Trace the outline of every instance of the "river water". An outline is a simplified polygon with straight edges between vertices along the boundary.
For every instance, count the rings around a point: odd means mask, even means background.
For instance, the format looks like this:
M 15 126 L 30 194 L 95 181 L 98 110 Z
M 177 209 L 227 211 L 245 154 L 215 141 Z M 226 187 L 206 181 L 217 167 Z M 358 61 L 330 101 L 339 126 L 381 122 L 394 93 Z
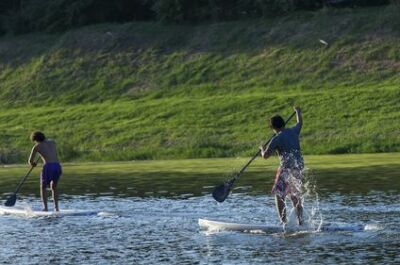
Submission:
M 400 203 L 399 178 L 383 178 L 384 183 L 371 187 L 366 193 L 364 189 L 335 189 L 331 179 L 318 178 L 310 180 L 305 201 L 305 208 L 310 222 L 336 223 L 350 226 L 367 225 L 373 228 L 365 231 L 346 231 L 326 232 L 310 231 L 306 233 L 249 233 L 224 231 L 216 232 L 200 231 L 198 224 L 198 218 L 249 223 L 278 224 L 272 196 L 265 192 L 271 186 L 271 182 L 261 181 L 259 176 L 246 176 L 247 182 L 240 182 L 229 198 L 222 204 L 215 202 L 209 194 L 213 184 L 219 184 L 215 179 L 203 179 L 198 181 L 196 190 L 191 190 L 194 180 L 189 177 L 174 178 L 167 175 L 160 175 L 148 181 L 147 185 L 137 185 L 125 176 L 120 178 L 113 176 L 96 179 L 96 185 L 88 186 L 85 178 L 66 178 L 59 184 L 64 186 L 59 205 L 63 209 L 97 210 L 103 212 L 99 215 L 81 216 L 49 217 L 44 218 L 7 215 L 0 216 L 0 264 L 210 264 L 400 264 Z M 39 209 L 40 201 L 33 189 L 26 188 L 18 199 L 17 205 Z M 338 175 L 336 182 L 357 186 L 364 185 Z M 1 190 L 4 199 L 12 184 L 4 178 Z M 155 188 L 151 185 L 156 179 L 169 185 Z M 66 187 L 83 187 L 68 193 Z M 190 180 L 185 190 L 185 180 Z M 134 186 L 140 186 L 142 190 L 138 191 Z

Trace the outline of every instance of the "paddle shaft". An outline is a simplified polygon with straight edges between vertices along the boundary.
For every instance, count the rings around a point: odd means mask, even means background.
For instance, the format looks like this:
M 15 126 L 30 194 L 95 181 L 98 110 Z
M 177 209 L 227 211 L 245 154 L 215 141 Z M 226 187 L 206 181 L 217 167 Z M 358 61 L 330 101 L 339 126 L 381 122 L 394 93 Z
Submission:
M 23 184 L 26 180 L 34 168 L 34 166 L 31 166 L 30 170 L 27 173 L 20 181 L 14 193 L 15 194 L 17 194 L 21 188 Z M 35 163 L 37 164 L 38 163 L 40 158 L 39 157 Z
M 261 150 L 259 149 L 255 155 L 249 160 L 235 176 L 230 182 L 232 183 L 237 180 L 246 169 L 260 154 Z M 285 125 L 291 120 L 296 113 L 297 112 L 293 112 L 289 118 L 285 121 Z M 266 147 L 275 135 L 271 137 L 263 146 Z

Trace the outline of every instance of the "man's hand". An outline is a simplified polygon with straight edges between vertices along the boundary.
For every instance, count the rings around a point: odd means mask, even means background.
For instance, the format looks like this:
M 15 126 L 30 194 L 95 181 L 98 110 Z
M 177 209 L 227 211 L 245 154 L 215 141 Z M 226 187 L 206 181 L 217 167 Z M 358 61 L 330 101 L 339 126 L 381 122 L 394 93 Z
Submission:
M 264 156 L 265 151 L 263 146 L 261 146 L 263 145 L 259 146 L 259 148 L 261 152 L 261 156 Z
M 301 111 L 300 107 L 295 106 L 294 108 L 293 106 L 294 111 L 297 113 L 301 112 Z
M 265 159 L 266 159 L 271 155 L 268 154 L 266 149 L 263 148 L 265 147 L 261 145 L 259 148 L 260 148 L 261 152 L 261 156 Z
M 35 162 L 30 162 L 30 164 L 32 167 L 36 167 L 37 165 L 37 163 Z

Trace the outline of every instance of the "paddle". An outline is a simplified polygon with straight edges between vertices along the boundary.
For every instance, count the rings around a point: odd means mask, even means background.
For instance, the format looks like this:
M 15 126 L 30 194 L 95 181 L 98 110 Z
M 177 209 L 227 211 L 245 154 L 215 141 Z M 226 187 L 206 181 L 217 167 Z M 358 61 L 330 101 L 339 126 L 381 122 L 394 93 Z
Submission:
M 17 198 L 17 194 L 21 188 L 23 184 L 33 169 L 34 167 L 33 165 L 28 172 L 20 181 L 14 193 L 9 197 L 5 203 L 5 206 L 11 207 L 15 205 Z M 36 162 L 36 164 L 37 164 L 40 158 L 38 158 Z
M 226 199 L 229 194 L 232 187 L 235 182 L 241 175 L 252 162 L 254 159 L 260 155 L 261 150 L 258 150 L 256 154 L 248 161 L 248 163 L 243 166 L 243 167 L 234 177 L 227 181 L 215 187 L 213 192 L 212 193 L 213 198 L 218 202 L 222 202 Z M 286 125 L 292 118 L 296 113 L 295 111 L 285 122 Z M 272 140 L 273 136 L 262 146 L 266 147 L 269 143 Z

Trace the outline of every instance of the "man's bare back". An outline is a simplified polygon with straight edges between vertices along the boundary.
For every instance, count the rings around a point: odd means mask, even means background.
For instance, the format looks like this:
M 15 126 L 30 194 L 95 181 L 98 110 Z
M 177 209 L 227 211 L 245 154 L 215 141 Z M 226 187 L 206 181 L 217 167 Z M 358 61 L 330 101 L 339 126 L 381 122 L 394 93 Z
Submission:
M 54 141 L 50 139 L 47 139 L 42 142 L 35 144 L 35 145 L 32 150 L 30 157 L 30 162 L 34 162 L 33 160 L 37 152 L 39 154 L 43 161 L 43 163 L 50 163 L 59 162 L 57 152 L 56 145 Z

